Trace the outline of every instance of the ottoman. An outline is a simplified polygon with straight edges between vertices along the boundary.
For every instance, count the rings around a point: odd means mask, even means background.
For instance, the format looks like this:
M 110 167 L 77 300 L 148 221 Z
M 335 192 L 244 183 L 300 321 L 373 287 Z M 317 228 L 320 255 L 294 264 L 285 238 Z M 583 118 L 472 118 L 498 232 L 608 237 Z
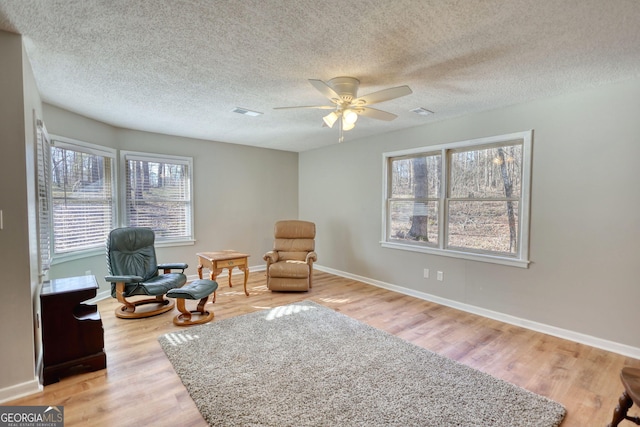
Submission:
M 165 296 L 176 299 L 176 306 L 181 313 L 173 318 L 173 323 L 178 326 L 185 326 L 206 323 L 213 319 L 214 315 L 213 311 L 205 311 L 205 305 L 208 301 L 208 297 L 217 290 L 218 286 L 217 282 L 206 279 L 200 279 L 189 283 L 180 288 L 175 288 L 168 291 Z M 196 310 L 189 311 L 186 307 L 185 300 L 200 300 Z M 193 315 L 197 315 L 197 319 L 192 319 Z

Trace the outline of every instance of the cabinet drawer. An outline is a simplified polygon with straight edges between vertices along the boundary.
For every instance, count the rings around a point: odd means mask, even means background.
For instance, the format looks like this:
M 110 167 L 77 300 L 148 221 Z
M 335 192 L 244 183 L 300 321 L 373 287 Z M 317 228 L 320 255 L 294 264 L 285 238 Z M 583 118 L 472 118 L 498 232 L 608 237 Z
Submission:
M 242 258 L 244 259 L 236 259 L 219 261 L 218 263 L 218 267 L 221 268 L 230 267 L 241 266 L 245 266 L 246 264 L 246 259 Z

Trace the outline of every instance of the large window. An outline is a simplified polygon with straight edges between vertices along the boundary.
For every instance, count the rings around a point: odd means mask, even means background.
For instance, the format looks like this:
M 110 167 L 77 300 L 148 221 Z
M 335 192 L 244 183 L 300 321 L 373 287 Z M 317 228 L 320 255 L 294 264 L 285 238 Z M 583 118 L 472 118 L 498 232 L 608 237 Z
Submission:
M 156 232 L 156 242 L 193 242 L 192 195 L 192 158 L 130 152 L 121 152 L 121 185 L 116 185 L 116 150 L 63 137 L 52 136 L 50 147 L 43 124 L 38 122 L 38 190 L 40 242 L 42 254 L 41 271 L 48 269 L 49 252 L 57 259 L 82 256 L 104 250 L 104 245 L 109 232 L 118 226 L 139 226 L 151 228 Z
M 139 226 L 152 228 L 155 232 L 157 241 L 193 240 L 191 186 L 192 162 L 191 158 L 172 156 L 161 156 L 152 154 L 128 152 L 121 152 L 123 166 L 124 180 L 124 217 L 123 221 L 126 226 Z
M 528 263 L 529 195 L 532 131 L 384 154 L 385 169 L 383 246 L 525 267 Z
M 102 147 L 61 137 L 52 137 L 51 156 L 51 183 L 53 246 L 54 256 L 94 248 L 103 248 L 106 237 L 115 224 L 115 199 L 114 195 L 115 159 L 115 151 Z

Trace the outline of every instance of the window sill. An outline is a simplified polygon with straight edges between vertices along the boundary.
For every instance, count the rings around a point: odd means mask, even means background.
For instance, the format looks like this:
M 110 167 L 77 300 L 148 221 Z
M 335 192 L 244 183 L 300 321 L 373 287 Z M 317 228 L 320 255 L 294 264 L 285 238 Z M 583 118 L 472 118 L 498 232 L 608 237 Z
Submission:
M 186 246 L 191 246 L 195 245 L 195 240 L 191 239 L 187 239 L 185 240 L 174 240 L 156 241 L 155 243 L 155 247 L 165 247 Z
M 528 268 L 530 261 L 526 260 L 496 256 L 481 254 L 470 253 L 420 246 L 407 244 L 395 243 L 381 241 L 380 245 L 385 248 L 403 250 L 430 254 L 474 261 L 498 264 L 522 268 Z
M 62 254 L 57 254 L 52 257 L 51 266 L 65 263 L 71 261 L 97 256 L 105 256 L 105 247 L 100 248 L 94 248 L 83 250 L 76 251 Z
M 97 247 L 99 248 L 94 248 L 61 254 L 54 255 L 50 265 L 56 265 L 75 260 L 98 256 L 105 256 L 105 247 Z M 190 239 L 188 240 L 183 240 L 167 241 L 155 242 L 154 246 L 157 248 L 162 247 L 192 246 L 194 246 L 196 240 Z

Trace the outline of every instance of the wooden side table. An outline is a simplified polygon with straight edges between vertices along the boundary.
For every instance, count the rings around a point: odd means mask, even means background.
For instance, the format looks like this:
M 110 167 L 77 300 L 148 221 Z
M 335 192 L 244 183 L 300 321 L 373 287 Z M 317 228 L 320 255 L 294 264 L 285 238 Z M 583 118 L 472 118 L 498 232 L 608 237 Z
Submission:
M 94 371 L 106 368 L 106 355 L 104 351 L 104 335 L 102 323 L 99 312 L 96 305 L 83 303 L 87 300 L 96 296 L 98 287 L 95 277 L 91 275 L 56 279 L 44 283 L 40 295 L 42 327 L 43 359 L 42 384 L 46 385 L 57 382 L 63 377 L 84 371 Z
M 236 267 L 244 272 L 244 292 L 246 296 L 250 296 L 247 290 L 247 283 L 249 271 L 248 264 L 248 259 L 249 255 L 231 250 L 216 252 L 207 252 L 197 253 L 198 259 L 198 267 L 197 269 L 200 280 L 203 278 L 202 271 L 205 266 L 210 270 L 209 280 L 214 280 L 225 268 L 228 269 L 228 281 L 229 287 L 232 287 L 232 270 Z

